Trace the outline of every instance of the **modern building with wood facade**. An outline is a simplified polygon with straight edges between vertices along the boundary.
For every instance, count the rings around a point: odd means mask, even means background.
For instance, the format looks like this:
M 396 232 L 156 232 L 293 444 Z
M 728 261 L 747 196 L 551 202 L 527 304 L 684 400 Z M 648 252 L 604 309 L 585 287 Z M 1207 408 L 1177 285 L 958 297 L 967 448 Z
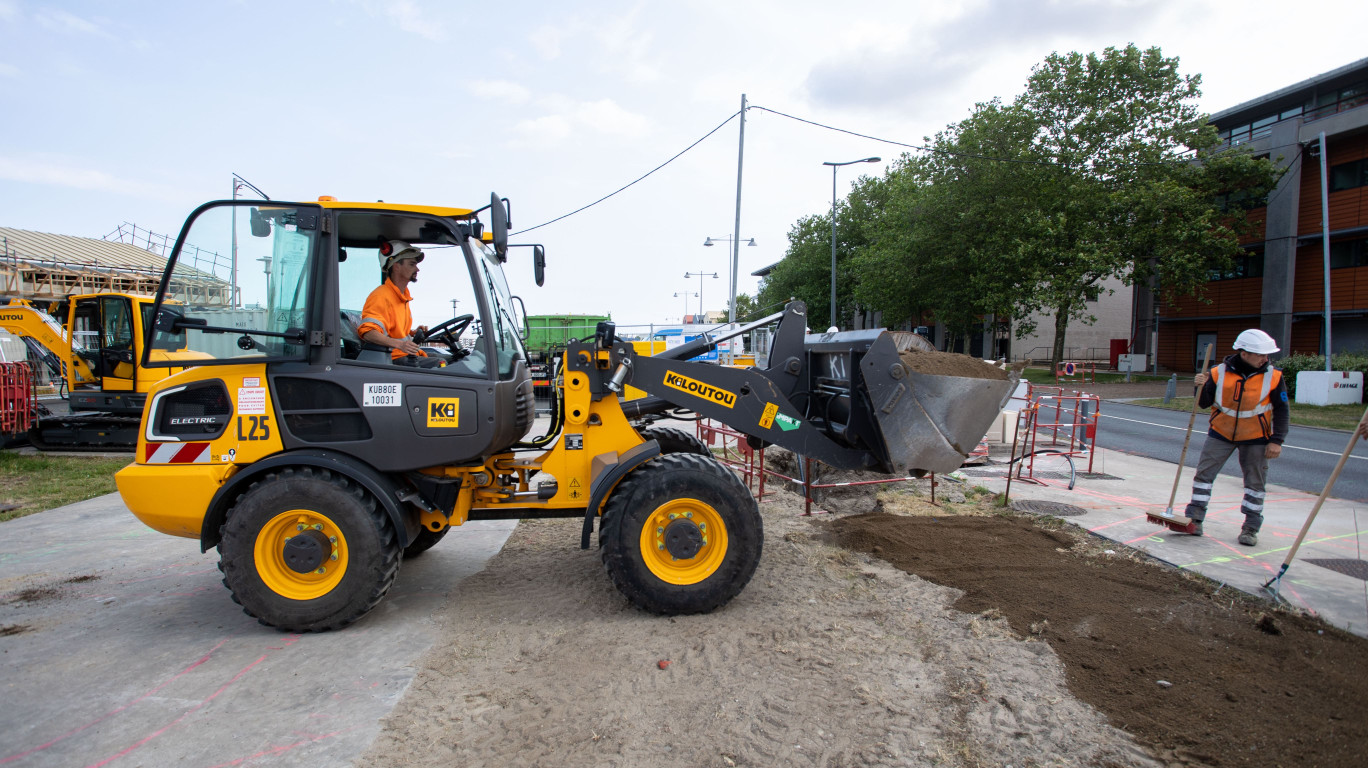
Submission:
M 1228 353 L 1237 334 L 1247 328 L 1260 327 L 1276 339 L 1284 353 L 1324 353 L 1325 331 L 1322 211 L 1329 210 L 1331 337 L 1333 352 L 1368 351 L 1368 59 L 1364 59 L 1223 111 L 1210 117 L 1228 146 L 1244 146 L 1288 169 L 1265 203 L 1248 211 L 1252 221 L 1260 222 L 1259 230 L 1244 243 L 1245 252 L 1230 271 L 1213 275 L 1204 292 L 1209 304 L 1192 296 L 1179 299 L 1176 306 L 1155 301 L 1150 290 L 1136 290 L 1134 337 L 1137 351 L 1150 351 L 1156 326 L 1158 366 L 1177 371 L 1193 371 L 1200 363 L 1200 350 L 1209 342 L 1215 343 L 1217 358 Z M 1321 152 L 1328 168 L 1328 208 L 1322 209 Z

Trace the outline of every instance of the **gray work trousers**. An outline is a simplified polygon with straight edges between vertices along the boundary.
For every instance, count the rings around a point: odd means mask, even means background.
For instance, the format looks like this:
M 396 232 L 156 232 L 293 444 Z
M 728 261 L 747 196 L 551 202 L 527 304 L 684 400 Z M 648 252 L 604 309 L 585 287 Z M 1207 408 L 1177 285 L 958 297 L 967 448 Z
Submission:
M 1185 515 L 1196 522 L 1204 520 L 1212 493 L 1213 481 L 1232 453 L 1238 452 L 1243 478 L 1244 491 L 1241 509 L 1245 516 L 1243 528 L 1258 532 L 1262 524 L 1268 461 L 1265 453 L 1267 445 L 1257 444 L 1237 445 L 1208 435 L 1202 450 L 1192 488 L 1191 502 L 1187 505 Z

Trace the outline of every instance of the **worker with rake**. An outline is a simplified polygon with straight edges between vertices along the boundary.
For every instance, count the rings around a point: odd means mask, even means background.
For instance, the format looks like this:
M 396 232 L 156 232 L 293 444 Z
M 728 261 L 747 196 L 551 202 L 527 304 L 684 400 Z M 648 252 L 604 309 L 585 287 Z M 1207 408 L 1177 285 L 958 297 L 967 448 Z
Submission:
M 1262 523 L 1268 460 L 1279 457 L 1289 424 L 1288 396 L 1281 371 L 1269 365 L 1269 355 L 1279 351 L 1273 338 L 1258 328 L 1240 332 L 1233 346 L 1235 352 L 1214 368 L 1197 374 L 1193 380 L 1200 389 L 1197 406 L 1212 409 L 1209 432 L 1201 453 L 1186 514 L 1193 523 L 1193 535 L 1201 536 L 1215 478 L 1232 453 L 1238 453 L 1244 488 L 1241 510 L 1246 517 L 1237 541 L 1243 546 L 1255 546 Z

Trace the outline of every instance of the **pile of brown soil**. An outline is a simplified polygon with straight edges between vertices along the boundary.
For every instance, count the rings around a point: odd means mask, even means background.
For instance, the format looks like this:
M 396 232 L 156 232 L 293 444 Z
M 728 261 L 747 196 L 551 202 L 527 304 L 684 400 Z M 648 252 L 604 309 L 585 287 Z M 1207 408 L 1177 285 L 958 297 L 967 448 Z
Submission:
M 1016 517 L 912 517 L 871 514 L 833 520 L 840 544 L 876 555 L 908 573 L 964 591 L 953 607 L 970 612 L 999 609 L 1017 634 L 1046 640 L 1066 666 L 1069 690 L 1172 763 L 1223 766 L 1362 766 L 1361 746 L 1368 742 L 1368 693 L 1361 684 L 1368 665 L 1368 642 L 1310 619 L 1272 610 L 1270 605 L 1195 577 L 1126 555 L 1121 544 L 1099 544 L 1071 528 L 1050 530 Z M 1124 551 L 1107 555 L 1102 546 Z
M 913 350 L 900 351 L 899 356 L 904 366 L 911 370 L 922 374 L 996 380 L 1007 380 L 1008 372 L 1000 367 L 966 355 L 936 351 Z

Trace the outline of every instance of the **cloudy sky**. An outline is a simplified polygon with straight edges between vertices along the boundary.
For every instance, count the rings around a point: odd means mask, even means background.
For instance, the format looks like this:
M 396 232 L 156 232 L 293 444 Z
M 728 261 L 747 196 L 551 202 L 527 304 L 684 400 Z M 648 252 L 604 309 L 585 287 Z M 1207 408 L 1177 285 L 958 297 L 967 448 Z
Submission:
M 1211 0 L 940 0 L 832 3 L 803 0 L 719 0 L 563 2 L 396 0 L 158 2 L 0 2 L 0 226 L 100 238 L 126 222 L 173 236 L 196 204 L 231 195 L 231 174 L 236 172 L 278 200 L 345 199 L 481 207 L 493 190 L 511 199 L 515 232 L 541 224 L 598 199 L 656 167 L 729 119 L 746 93 L 750 104 L 881 138 L 913 143 L 968 114 L 974 102 L 1019 94 L 1032 66 L 1053 51 L 1096 51 L 1133 42 L 1181 58 L 1183 73 L 1203 75 L 1202 109 L 1212 113 L 1362 58 L 1368 10 L 1361 0 L 1215 2 Z M 532 313 L 610 313 L 621 325 L 669 322 L 698 307 L 699 280 L 682 277 L 687 270 L 721 275 L 702 282 L 704 308 L 725 309 L 730 261 L 728 247 L 702 248 L 705 238 L 734 234 L 739 126 L 734 119 L 681 158 L 607 202 L 514 239 L 547 245 L 547 287 L 535 288 L 526 257 L 509 266 L 510 281 Z M 747 117 L 740 235 L 758 244 L 740 249 L 739 291 L 754 293 L 751 271 L 782 258 L 793 222 L 831 206 L 831 170 L 822 162 L 898 156 L 899 147 L 824 130 L 753 108 Z M 431 323 L 450 313 L 441 285 L 456 274 L 429 258 L 416 291 L 415 316 Z M 858 172 L 881 172 L 882 164 L 841 169 L 841 194 Z

